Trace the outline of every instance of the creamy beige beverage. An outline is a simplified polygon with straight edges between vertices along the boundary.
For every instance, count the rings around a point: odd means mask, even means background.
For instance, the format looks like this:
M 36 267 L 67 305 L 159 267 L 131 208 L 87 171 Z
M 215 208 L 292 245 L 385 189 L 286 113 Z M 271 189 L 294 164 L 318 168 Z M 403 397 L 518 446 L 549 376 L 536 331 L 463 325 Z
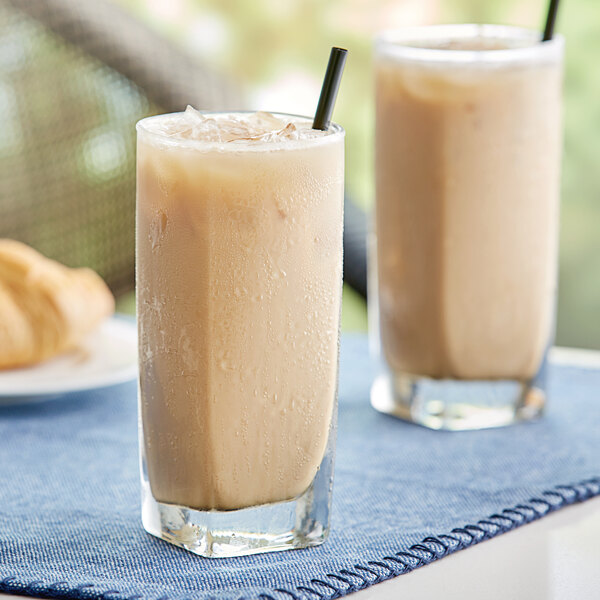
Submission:
M 292 499 L 305 491 L 312 482 L 325 453 L 335 409 L 342 264 L 343 130 L 335 126 L 326 132 L 312 130 L 309 120 L 261 113 L 201 114 L 189 108 L 187 112 L 147 119 L 138 126 L 137 294 L 139 329 L 141 408 L 146 464 L 152 494 L 157 501 L 204 510 L 229 510 Z
M 512 40 L 476 36 L 431 42 L 424 36 L 398 51 L 392 42 L 378 52 L 376 63 L 376 222 L 380 332 L 383 352 L 392 371 L 439 378 L 528 380 L 536 374 L 553 332 L 553 315 L 556 286 L 561 142 L 561 45 L 539 52 L 537 38 L 525 34 Z

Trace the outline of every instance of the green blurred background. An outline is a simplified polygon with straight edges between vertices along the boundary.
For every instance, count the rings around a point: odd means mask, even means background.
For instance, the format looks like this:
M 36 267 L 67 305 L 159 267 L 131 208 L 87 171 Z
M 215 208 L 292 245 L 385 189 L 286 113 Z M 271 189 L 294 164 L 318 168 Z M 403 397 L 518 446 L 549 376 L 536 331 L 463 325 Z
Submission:
M 310 114 L 314 109 L 329 48 L 333 44 L 347 47 L 350 52 L 335 115 L 347 130 L 347 186 L 353 200 L 368 209 L 373 199 L 373 107 L 371 61 L 371 39 L 377 30 L 405 25 L 451 22 L 493 22 L 541 28 L 547 3 L 541 0 L 332 0 L 325 2 L 318 0 L 117 0 L 120 4 L 190 51 L 241 81 L 248 92 L 252 108 Z M 597 65 L 600 55 L 600 7 L 597 0 L 563 0 L 556 28 L 567 37 L 565 89 L 565 130 L 557 342 L 562 345 L 600 348 L 600 168 L 600 70 Z M 345 329 L 366 330 L 366 311 L 363 301 L 346 288 L 344 296 L 343 325 Z

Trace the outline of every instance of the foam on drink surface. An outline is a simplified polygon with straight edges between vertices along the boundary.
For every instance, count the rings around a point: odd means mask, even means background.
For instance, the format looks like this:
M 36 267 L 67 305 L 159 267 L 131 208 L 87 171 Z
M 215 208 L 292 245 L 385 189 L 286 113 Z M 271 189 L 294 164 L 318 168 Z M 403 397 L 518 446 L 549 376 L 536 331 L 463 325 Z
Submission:
M 528 47 L 534 45 L 531 40 L 511 39 L 497 38 L 486 36 L 475 36 L 455 39 L 415 40 L 400 44 L 400 45 L 413 48 L 437 50 L 462 51 L 470 52 L 477 51 L 489 51 L 508 50 Z
M 184 112 L 171 115 L 153 121 L 150 130 L 154 133 L 174 139 L 250 146 L 258 144 L 286 142 L 296 140 L 309 140 L 329 135 L 331 132 L 312 129 L 310 120 L 299 117 L 284 117 L 261 111 L 253 113 L 204 113 L 188 106 Z

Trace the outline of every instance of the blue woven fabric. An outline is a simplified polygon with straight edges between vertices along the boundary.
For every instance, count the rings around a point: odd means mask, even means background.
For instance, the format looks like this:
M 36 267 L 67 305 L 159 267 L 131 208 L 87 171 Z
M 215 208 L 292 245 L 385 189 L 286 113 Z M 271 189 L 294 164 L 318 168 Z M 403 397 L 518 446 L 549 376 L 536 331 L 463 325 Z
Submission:
M 338 445 L 331 537 L 319 548 L 224 560 L 205 560 L 146 535 L 140 523 L 136 429 L 136 385 L 130 384 L 104 391 L 89 392 L 38 405 L 0 409 L 0 591 L 74 599 L 238 599 L 255 600 L 336 597 L 402 573 L 565 506 L 600 494 L 600 370 L 553 366 L 551 370 L 551 400 L 547 416 L 539 422 L 480 432 L 450 433 L 429 431 L 374 412 L 367 401 L 373 370 L 364 336 L 345 336 L 342 346 Z

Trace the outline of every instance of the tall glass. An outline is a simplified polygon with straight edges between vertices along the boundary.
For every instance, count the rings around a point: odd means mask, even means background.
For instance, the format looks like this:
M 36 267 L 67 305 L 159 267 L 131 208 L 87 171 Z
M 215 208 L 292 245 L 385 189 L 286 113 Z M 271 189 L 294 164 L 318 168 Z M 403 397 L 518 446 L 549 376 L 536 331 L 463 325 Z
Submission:
M 388 369 L 374 383 L 370 401 L 379 410 L 436 429 L 472 429 L 499 426 L 541 415 L 545 402 L 544 373 L 547 350 L 553 339 L 557 270 L 561 136 L 562 37 L 541 44 L 539 32 L 500 26 L 452 25 L 418 28 L 385 33 L 376 41 L 376 189 L 375 232 L 376 306 L 382 352 Z
M 344 130 L 333 124 L 327 134 L 279 140 L 268 135 L 260 139 L 214 142 L 165 132 L 182 114 L 148 117 L 137 124 L 137 294 L 140 378 L 140 431 L 143 525 L 149 533 L 203 556 L 231 556 L 317 545 L 327 539 L 334 459 L 342 262 Z M 308 125 L 309 119 L 276 114 L 282 120 Z

